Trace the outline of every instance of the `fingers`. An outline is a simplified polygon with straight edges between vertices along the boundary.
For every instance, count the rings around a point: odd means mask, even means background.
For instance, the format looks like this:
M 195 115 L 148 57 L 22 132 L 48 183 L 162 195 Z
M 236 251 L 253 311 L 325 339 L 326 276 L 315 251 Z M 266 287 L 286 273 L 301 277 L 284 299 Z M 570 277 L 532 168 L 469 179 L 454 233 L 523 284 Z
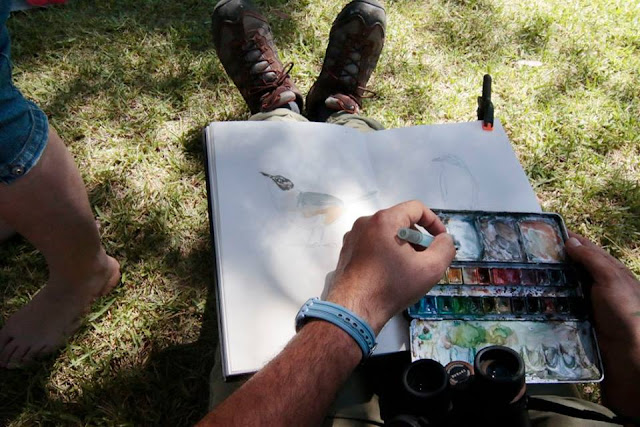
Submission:
M 412 226 L 416 223 L 423 227 L 434 236 L 446 232 L 446 228 L 437 215 L 429 209 L 422 203 L 416 200 L 406 201 L 389 209 L 393 210 L 398 210 L 404 213 L 407 217 L 409 222 L 408 226 Z
M 430 271 L 434 272 L 437 278 L 440 279 L 455 257 L 456 252 L 451 235 L 444 233 L 436 235 L 433 242 L 424 252 L 415 252 L 422 262 L 428 263 Z
M 593 245 L 591 246 L 599 247 L 596 245 L 587 238 L 579 234 L 569 231 L 568 233 L 571 239 L 572 238 L 578 240 L 579 243 L 583 245 L 588 246 Z M 577 246 L 574 241 L 570 244 L 573 245 Z
M 570 237 L 565 244 L 566 250 L 571 259 L 582 265 L 596 281 L 607 280 L 610 276 L 614 275 L 619 266 L 617 261 L 603 249 L 593 243 L 584 237 L 574 233 L 570 232 Z

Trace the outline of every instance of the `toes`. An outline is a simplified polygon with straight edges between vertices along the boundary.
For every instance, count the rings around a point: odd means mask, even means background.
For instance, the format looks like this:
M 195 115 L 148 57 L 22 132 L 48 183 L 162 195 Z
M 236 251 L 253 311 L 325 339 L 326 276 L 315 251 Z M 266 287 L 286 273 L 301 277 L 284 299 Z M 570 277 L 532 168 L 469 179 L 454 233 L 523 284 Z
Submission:
M 2 242 L 12 237 L 15 232 L 8 224 L 4 222 L 0 219 L 0 242 Z
M 5 346 L 11 341 L 13 337 L 5 330 L 7 329 L 4 329 L 0 331 L 0 354 L 1 354 Z
M 9 359 L 7 365 L 7 366 L 10 369 L 22 366 L 24 356 L 28 354 L 32 347 L 27 345 L 21 346 L 19 345 L 12 355 Z
M 19 347 L 18 343 L 14 339 L 8 344 L 6 345 L 0 354 L 0 366 L 4 367 L 8 367 L 9 362 L 16 351 L 17 351 Z
M 33 361 L 42 355 L 44 350 L 44 349 L 48 347 L 45 345 L 40 346 L 42 347 L 31 347 L 28 352 L 27 351 L 19 362 L 22 364 L 27 364 Z

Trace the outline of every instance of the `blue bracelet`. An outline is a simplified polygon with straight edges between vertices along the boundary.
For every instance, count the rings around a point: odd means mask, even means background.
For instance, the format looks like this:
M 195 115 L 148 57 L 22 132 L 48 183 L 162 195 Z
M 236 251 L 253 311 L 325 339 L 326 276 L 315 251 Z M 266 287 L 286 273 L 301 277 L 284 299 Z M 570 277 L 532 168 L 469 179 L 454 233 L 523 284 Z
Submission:
M 296 332 L 302 327 L 307 319 L 312 318 L 318 318 L 329 322 L 341 328 L 351 336 L 361 348 L 364 361 L 371 355 L 377 345 L 373 331 L 367 323 L 352 312 L 341 306 L 327 301 L 323 301 L 316 297 L 306 301 L 299 311 L 296 317 Z

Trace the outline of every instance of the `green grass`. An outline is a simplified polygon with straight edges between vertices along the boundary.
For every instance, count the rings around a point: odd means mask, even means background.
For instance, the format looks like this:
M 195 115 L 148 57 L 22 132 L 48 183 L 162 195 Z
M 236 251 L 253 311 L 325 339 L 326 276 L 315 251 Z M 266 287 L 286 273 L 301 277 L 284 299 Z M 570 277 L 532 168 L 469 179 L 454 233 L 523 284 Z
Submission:
M 223 71 L 210 43 L 210 14 L 215 2 L 188 0 L 104 1 L 98 2 L 73 0 L 66 6 L 14 14 L 8 23 L 13 40 L 14 77 L 18 87 L 41 106 L 72 151 L 84 179 L 109 252 L 123 263 L 123 285 L 95 304 L 88 320 L 63 351 L 24 371 L 0 371 L 0 425 L 189 425 L 206 413 L 208 372 L 213 363 L 217 332 L 200 129 L 212 120 L 245 120 L 249 112 Z M 590 236 L 640 274 L 640 32 L 640 7 L 637 2 L 600 0 L 511 2 L 503 0 L 387 0 L 388 32 L 385 50 L 370 86 L 379 96 L 365 103 L 365 113 L 391 127 L 473 120 L 483 73 L 490 72 L 494 79 L 494 104 L 545 210 L 561 212 L 572 229 Z M 345 2 L 265 0 L 259 2 L 271 21 L 283 62 L 296 62 L 292 74 L 302 91 L 308 90 L 321 65 L 330 24 Z M 46 266 L 41 256 L 24 240 L 14 239 L 0 248 L 0 313 L 4 318 L 28 301 L 46 279 Z M 518 65 L 519 60 L 542 61 L 541 67 Z

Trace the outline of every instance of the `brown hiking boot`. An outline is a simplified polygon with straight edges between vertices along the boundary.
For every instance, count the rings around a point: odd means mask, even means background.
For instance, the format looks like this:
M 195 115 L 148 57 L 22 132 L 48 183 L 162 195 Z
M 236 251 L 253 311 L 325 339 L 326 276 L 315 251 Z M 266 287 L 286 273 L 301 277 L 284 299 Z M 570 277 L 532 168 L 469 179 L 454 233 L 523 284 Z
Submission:
M 292 82 L 288 74 L 293 64 L 285 68 L 278 57 L 271 30 L 266 19 L 262 16 L 250 0 L 222 0 L 215 6 L 212 17 L 213 39 L 216 51 L 225 70 L 238 88 L 253 114 L 262 111 L 269 111 L 295 101 L 302 112 L 303 98 L 296 86 Z
M 354 0 L 344 7 L 333 23 L 321 73 L 307 96 L 307 117 L 313 121 L 325 121 L 329 115 L 337 111 L 344 111 L 357 114 L 362 106 L 361 102 L 366 91 L 366 85 L 376 65 L 384 43 L 386 20 L 386 14 L 381 4 L 375 0 Z

